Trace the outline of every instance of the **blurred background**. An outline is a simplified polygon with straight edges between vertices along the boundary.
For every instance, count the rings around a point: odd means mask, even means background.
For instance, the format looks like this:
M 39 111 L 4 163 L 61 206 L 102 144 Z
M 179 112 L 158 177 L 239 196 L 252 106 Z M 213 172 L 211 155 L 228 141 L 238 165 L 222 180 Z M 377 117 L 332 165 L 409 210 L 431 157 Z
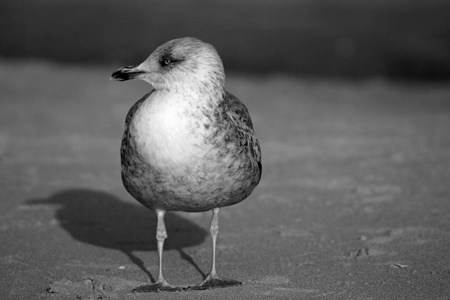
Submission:
M 303 76 L 360 78 L 379 77 L 420 80 L 444 80 L 450 78 L 450 0 L 280 0 L 274 1 L 238 0 L 223 1 L 213 0 L 201 0 L 187 1 L 180 0 L 160 1 L 141 0 L 125 1 L 101 0 L 0 0 L 0 57 L 8 59 L 42 59 L 74 64 L 136 64 L 144 60 L 153 49 L 168 40 L 184 36 L 195 36 L 212 44 L 219 50 L 228 71 L 262 74 L 273 73 L 290 73 Z

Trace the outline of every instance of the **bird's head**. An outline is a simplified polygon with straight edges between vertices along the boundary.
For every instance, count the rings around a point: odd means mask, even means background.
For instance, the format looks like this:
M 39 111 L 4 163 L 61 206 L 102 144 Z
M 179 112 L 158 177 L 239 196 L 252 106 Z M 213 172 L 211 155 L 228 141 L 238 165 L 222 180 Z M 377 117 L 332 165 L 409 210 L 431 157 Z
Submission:
M 154 89 L 179 90 L 186 91 L 194 89 L 223 90 L 225 79 L 223 64 L 217 52 L 213 46 L 198 39 L 190 37 L 186 37 L 172 40 L 158 47 L 144 62 L 137 66 L 130 66 L 121 68 L 112 74 L 110 78 L 121 81 L 135 79 L 139 79 L 150 83 Z

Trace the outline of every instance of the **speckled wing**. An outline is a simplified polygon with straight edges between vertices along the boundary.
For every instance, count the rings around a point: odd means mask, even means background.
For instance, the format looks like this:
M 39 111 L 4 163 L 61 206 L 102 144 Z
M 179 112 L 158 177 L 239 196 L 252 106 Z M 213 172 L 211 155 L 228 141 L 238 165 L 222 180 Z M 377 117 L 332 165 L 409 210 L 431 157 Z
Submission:
M 237 129 L 237 133 L 240 143 L 240 145 L 246 153 L 254 166 L 255 178 L 255 187 L 259 182 L 262 174 L 261 151 L 259 143 L 255 133 L 250 115 L 245 105 L 235 96 L 228 92 L 226 92 L 224 102 L 224 110 Z

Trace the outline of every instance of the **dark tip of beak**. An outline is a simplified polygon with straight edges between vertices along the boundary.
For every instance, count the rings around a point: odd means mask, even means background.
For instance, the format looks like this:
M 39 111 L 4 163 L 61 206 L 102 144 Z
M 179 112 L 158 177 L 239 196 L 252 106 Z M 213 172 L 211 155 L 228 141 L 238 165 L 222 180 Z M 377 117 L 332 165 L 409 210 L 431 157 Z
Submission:
M 121 68 L 113 73 L 112 72 L 111 79 L 122 81 L 131 80 L 136 78 L 143 74 L 147 73 L 146 72 L 138 69 L 134 66 L 127 66 L 129 67 L 125 67 Z

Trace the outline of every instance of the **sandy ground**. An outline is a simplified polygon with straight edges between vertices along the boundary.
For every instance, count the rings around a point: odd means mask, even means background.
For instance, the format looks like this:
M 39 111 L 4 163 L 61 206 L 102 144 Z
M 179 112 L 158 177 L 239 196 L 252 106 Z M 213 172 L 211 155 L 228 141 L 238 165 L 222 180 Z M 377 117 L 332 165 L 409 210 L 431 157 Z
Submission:
M 380 81 L 368 81 L 358 83 L 310 80 L 279 76 L 261 78 L 230 75 L 228 89 L 243 99 L 251 111 L 263 151 L 263 178 L 258 188 L 245 202 L 221 211 L 218 253 L 218 272 L 225 277 L 241 280 L 244 285 L 232 288 L 174 293 L 142 294 L 132 293 L 131 289 L 155 279 L 158 267 L 155 237 L 155 215 L 137 203 L 123 188 L 120 178 L 119 149 L 124 119 L 129 107 L 151 88 L 141 82 L 118 83 L 109 81 L 109 75 L 118 66 L 86 69 L 38 63 L 3 63 L 0 67 L 0 186 L 0 299 L 320 299 L 450 299 L 450 85 L 397 84 Z M 210 266 L 209 213 L 171 213 L 167 220 L 169 234 L 165 254 L 165 275 L 172 284 L 193 284 L 201 281 Z

